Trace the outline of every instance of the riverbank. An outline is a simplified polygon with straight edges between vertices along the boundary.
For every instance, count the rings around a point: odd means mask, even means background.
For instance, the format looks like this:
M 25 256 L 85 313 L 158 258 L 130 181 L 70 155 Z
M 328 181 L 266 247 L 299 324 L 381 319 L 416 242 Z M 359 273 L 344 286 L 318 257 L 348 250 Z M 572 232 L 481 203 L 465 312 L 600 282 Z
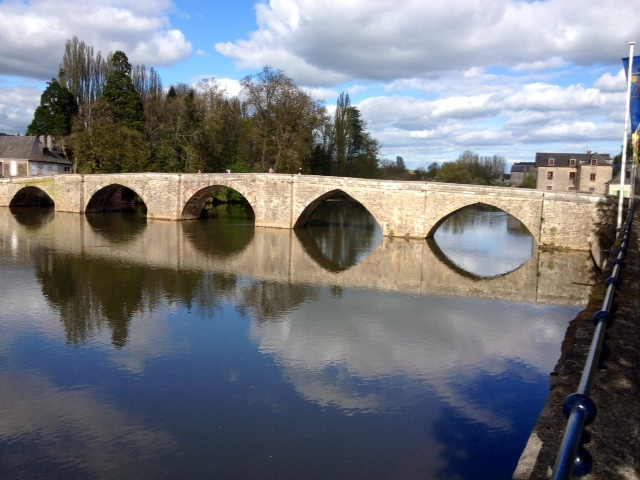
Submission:
M 630 236 L 630 247 L 627 252 L 620 277 L 621 283 L 616 292 L 617 309 L 601 357 L 601 364 L 595 376 L 590 396 L 598 408 L 596 420 L 586 428 L 592 438 L 585 446 L 593 458 L 593 470 L 582 479 L 590 480 L 640 479 L 640 311 L 640 287 L 638 283 L 640 275 L 638 233 L 640 229 L 640 222 L 636 213 Z M 601 275 L 591 295 L 587 306 L 569 325 L 562 346 L 561 357 L 551 375 L 550 392 L 545 406 L 532 433 L 513 476 L 513 480 L 546 479 L 550 477 L 567 422 L 562 412 L 562 405 L 566 397 L 577 390 L 593 336 L 593 315 L 601 309 L 607 287 L 605 283 L 611 274 L 611 258 L 609 265 Z M 619 240 L 612 250 L 614 259 L 619 245 Z

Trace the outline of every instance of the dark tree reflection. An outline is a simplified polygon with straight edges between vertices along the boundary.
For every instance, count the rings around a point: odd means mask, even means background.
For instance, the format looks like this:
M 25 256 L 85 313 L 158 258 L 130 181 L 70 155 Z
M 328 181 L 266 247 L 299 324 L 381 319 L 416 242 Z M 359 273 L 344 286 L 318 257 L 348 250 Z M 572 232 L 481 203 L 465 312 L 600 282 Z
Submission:
M 198 291 L 202 281 L 203 272 L 182 272 L 169 269 L 153 269 L 133 263 L 129 264 L 82 255 L 58 254 L 52 250 L 38 251 L 33 257 L 36 268 L 36 277 L 41 284 L 44 296 L 60 313 L 69 343 L 78 344 L 86 342 L 102 328 L 106 327 L 111 331 L 112 343 L 117 349 L 126 346 L 129 333 L 129 325 L 133 316 L 156 309 L 162 298 L 178 298 L 187 303 L 192 302 L 198 295 Z

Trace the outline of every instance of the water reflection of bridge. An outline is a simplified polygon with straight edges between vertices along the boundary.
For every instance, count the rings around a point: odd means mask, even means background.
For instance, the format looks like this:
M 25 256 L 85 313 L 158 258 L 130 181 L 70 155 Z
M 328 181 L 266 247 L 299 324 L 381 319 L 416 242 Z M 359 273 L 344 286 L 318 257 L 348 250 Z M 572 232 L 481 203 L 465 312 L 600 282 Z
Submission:
M 9 215 L 4 216 L 3 241 L 10 241 L 17 228 L 21 237 L 29 237 L 32 230 L 38 229 L 38 242 L 46 242 L 42 246 L 63 253 L 88 255 L 127 264 L 152 265 L 157 268 L 220 272 L 249 277 L 270 282 L 369 289 L 398 292 L 414 295 L 440 295 L 490 299 L 494 300 L 565 305 L 583 305 L 589 296 L 592 272 L 590 255 L 585 252 L 550 252 L 538 250 L 535 246 L 530 260 L 513 272 L 492 278 L 477 280 L 450 266 L 430 248 L 426 241 L 383 238 L 381 244 L 362 262 L 343 271 L 332 271 L 322 266 L 322 261 L 310 253 L 301 240 L 292 230 L 260 229 L 251 236 L 240 250 L 219 255 L 215 251 L 215 239 L 211 239 L 211 250 L 207 250 L 206 243 L 195 243 L 185 232 L 190 224 L 148 220 L 146 224 L 124 235 L 117 243 L 100 233 L 99 225 L 89 223 L 83 215 L 55 213 L 55 221 L 44 220 L 34 225 L 19 224 Z M 16 245 L 15 248 L 28 248 L 28 245 Z

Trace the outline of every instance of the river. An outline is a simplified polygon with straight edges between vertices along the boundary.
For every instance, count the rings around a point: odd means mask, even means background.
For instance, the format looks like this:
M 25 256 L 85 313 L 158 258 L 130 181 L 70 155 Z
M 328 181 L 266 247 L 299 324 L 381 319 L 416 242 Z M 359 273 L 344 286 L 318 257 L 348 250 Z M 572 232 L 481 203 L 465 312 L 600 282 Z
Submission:
M 326 202 L 306 230 L 256 229 L 243 206 L 218 207 L 207 221 L 165 222 L 123 212 L 83 216 L 38 209 L 0 209 L 0 478 L 5 479 L 410 479 L 509 479 L 549 391 L 549 379 L 568 323 L 584 305 L 596 274 L 588 254 L 540 252 L 525 228 L 510 215 L 495 209 L 466 209 L 442 224 L 434 239 L 423 241 L 386 238 L 365 210 L 350 202 Z

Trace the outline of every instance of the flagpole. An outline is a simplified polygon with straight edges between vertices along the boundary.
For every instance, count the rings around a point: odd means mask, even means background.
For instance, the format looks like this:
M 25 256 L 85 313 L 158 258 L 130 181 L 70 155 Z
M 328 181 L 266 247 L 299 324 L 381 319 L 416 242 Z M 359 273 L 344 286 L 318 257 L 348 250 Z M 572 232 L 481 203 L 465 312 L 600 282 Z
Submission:
M 626 110 L 623 142 L 621 166 L 619 201 L 616 232 L 619 233 L 621 229 L 624 200 L 624 192 L 626 169 L 626 161 L 630 111 L 631 86 L 634 46 L 636 42 L 629 42 L 630 50 L 628 69 L 627 78 L 628 76 L 628 81 L 626 101 Z

